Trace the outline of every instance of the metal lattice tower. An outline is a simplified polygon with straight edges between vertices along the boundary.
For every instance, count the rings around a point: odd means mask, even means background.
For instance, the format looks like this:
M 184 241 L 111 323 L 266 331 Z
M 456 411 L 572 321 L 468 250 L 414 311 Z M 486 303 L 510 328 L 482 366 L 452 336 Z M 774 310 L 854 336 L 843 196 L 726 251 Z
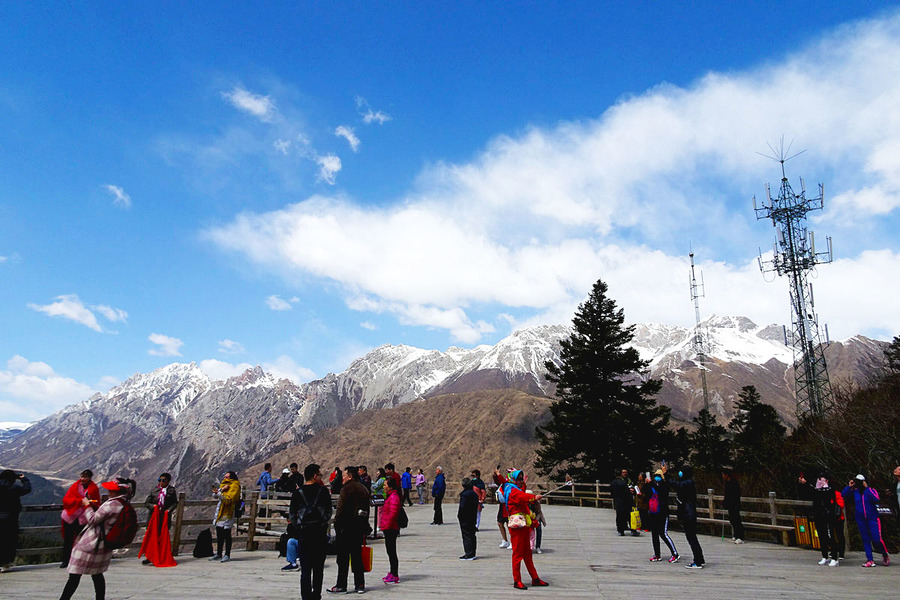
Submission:
M 762 271 L 788 277 L 792 312 L 792 329 L 789 336 L 785 330 L 785 344 L 793 346 L 797 413 L 800 418 L 823 415 L 832 405 L 832 393 L 818 327 L 818 318 L 815 312 L 812 286 L 808 281 L 808 274 L 816 265 L 830 263 L 833 257 L 830 237 L 827 238 L 827 251 L 816 253 L 814 234 L 806 228 L 806 216 L 809 211 L 823 209 L 824 187 L 819 183 L 819 195 L 814 198 L 807 198 L 805 187 L 801 178 L 801 194 L 795 194 L 785 175 L 784 163 L 788 159 L 783 150 L 775 160 L 781 164 L 782 174 L 781 186 L 776 199 L 771 197 L 769 185 L 766 185 L 766 201 L 759 208 L 753 196 L 754 209 L 758 220 L 769 218 L 777 229 L 772 261 L 763 261 L 760 251 L 759 264 Z
M 694 252 L 689 253 L 691 266 L 690 281 L 690 287 L 691 299 L 694 304 L 696 323 L 692 343 L 692 347 L 696 355 L 697 360 L 701 375 L 704 407 L 708 412 L 709 408 L 709 399 L 706 372 L 706 354 L 703 334 L 701 326 L 699 302 L 699 298 L 704 296 L 702 277 L 701 271 L 701 283 L 698 285 L 695 275 L 694 256 Z

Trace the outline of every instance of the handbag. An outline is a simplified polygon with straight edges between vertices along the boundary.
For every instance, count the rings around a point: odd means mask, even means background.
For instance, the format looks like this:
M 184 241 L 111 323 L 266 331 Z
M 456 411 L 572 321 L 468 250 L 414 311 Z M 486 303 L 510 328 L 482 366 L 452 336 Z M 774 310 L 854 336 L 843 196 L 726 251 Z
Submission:
M 642 529 L 641 519 L 639 510 L 637 508 L 633 508 L 630 514 L 630 525 L 632 530 L 638 530 Z
M 361 551 L 363 570 L 367 573 L 372 571 L 374 559 L 374 548 L 366 545 L 364 541 Z
M 522 513 L 517 513 L 509 516 L 507 525 L 509 529 L 516 529 L 525 528 L 530 525 L 528 517 Z

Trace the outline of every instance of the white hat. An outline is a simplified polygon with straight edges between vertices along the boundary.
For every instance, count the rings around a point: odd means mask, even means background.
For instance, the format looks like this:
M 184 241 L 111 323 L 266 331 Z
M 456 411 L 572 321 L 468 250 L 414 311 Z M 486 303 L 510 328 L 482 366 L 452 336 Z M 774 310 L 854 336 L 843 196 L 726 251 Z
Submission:
M 285 468 L 284 470 L 283 468 L 282 474 L 289 474 L 290 472 L 291 471 L 287 468 Z
M 865 476 L 861 474 L 857 474 L 855 478 L 855 479 L 860 481 L 864 481 L 866 480 Z

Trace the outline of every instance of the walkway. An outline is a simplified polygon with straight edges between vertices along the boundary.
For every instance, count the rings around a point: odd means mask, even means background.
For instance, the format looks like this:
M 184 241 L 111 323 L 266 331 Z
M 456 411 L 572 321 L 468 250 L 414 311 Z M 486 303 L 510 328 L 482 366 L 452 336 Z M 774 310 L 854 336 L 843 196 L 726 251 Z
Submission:
M 552 586 L 519 591 L 511 588 L 510 551 L 497 548 L 499 537 L 494 522 L 495 508 L 488 506 L 479 538 L 479 560 L 464 562 L 457 560 L 462 551 L 459 530 L 454 520 L 441 527 L 428 526 L 432 516 L 430 506 L 409 508 L 410 524 L 399 539 L 401 585 L 387 586 L 380 582 L 388 567 L 381 539 L 375 542 L 375 569 L 367 578 L 369 597 L 430 599 L 443 598 L 499 599 L 528 597 L 641 600 L 718 599 L 738 600 L 852 598 L 866 599 L 894 597 L 900 586 L 900 564 L 888 568 L 862 569 L 863 554 L 852 551 L 838 569 L 817 566 L 818 552 L 764 543 L 736 545 L 718 538 L 701 536 L 708 567 L 698 571 L 684 569 L 685 559 L 675 565 L 647 562 L 652 552 L 649 536 L 619 538 L 614 529 L 614 514 L 611 510 L 554 506 L 544 508 L 549 525 L 544 532 L 544 554 L 534 557 L 539 572 Z M 298 573 L 279 571 L 284 562 L 272 551 L 253 552 L 235 552 L 231 563 L 221 564 L 181 555 L 179 567 L 163 569 L 142 566 L 136 558 L 115 559 L 106 576 L 109 600 L 138 600 L 222 598 L 233 599 L 257 598 L 276 599 L 299 598 Z M 0 575 L 0 597 L 21 600 L 58 598 L 67 575 L 55 564 L 20 568 Z M 91 578 L 84 577 L 75 599 L 93 599 Z M 329 557 L 325 573 L 326 588 L 332 586 L 337 573 L 333 557 Z M 672 535 L 680 552 L 690 554 L 682 534 L 676 531 Z M 445 515 L 456 516 L 453 505 L 445 504 Z

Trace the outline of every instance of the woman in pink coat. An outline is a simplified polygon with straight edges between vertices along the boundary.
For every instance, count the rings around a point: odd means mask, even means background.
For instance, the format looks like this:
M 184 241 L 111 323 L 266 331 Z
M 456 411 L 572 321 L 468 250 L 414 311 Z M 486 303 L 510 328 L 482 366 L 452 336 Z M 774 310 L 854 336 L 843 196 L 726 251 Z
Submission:
M 398 571 L 397 540 L 400 528 L 398 519 L 402 506 L 399 483 L 393 478 L 387 478 L 385 482 L 385 501 L 379 517 L 379 526 L 385 537 L 385 548 L 389 558 L 390 570 L 383 580 L 387 584 L 399 583 Z

